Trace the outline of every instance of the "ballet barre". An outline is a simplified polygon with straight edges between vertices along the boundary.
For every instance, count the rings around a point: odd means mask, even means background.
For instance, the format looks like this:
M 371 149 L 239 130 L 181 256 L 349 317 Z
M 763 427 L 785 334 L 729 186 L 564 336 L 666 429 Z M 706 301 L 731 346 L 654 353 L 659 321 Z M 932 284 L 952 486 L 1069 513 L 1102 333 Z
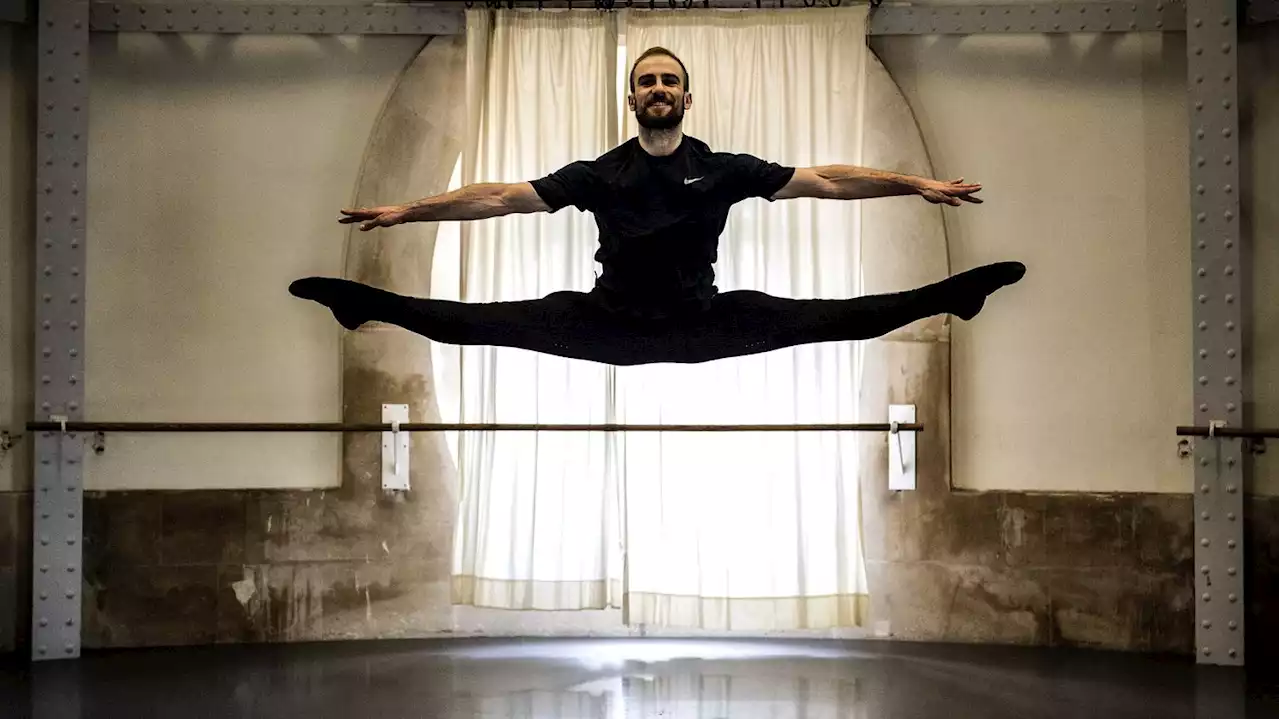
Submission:
M 1277 428 L 1239 428 L 1227 426 L 1221 423 L 1214 423 L 1204 426 L 1177 426 L 1177 436 L 1205 437 L 1218 438 L 1241 438 L 1254 439 L 1277 438 L 1280 432 Z
M 331 432 L 348 433 L 381 432 L 498 431 L 539 432 L 891 432 L 922 432 L 925 425 L 918 423 L 753 424 L 535 424 L 503 423 L 317 422 L 107 422 L 85 421 L 33 421 L 26 424 L 28 430 L 38 432 L 200 433 L 241 432 Z

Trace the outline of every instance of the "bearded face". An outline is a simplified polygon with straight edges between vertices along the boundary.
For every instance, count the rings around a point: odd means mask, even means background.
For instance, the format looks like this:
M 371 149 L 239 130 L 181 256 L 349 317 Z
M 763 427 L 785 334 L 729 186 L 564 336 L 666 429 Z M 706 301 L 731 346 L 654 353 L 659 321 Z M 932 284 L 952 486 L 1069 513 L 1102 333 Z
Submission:
M 665 55 L 655 55 L 646 58 L 637 65 L 633 73 L 634 89 L 631 99 L 631 107 L 640 126 L 649 129 L 670 129 L 681 125 L 689 100 L 685 87 L 685 74 L 677 60 Z

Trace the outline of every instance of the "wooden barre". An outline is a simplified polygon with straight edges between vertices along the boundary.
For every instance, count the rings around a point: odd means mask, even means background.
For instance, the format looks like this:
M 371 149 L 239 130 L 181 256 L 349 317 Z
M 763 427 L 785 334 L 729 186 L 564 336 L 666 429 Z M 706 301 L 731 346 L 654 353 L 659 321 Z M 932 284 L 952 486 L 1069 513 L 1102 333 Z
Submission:
M 128 422 L 45 421 L 27 423 L 28 430 L 46 432 L 113 432 L 164 433 L 177 432 L 200 433 L 239 432 L 337 432 L 346 433 L 369 432 L 500 431 L 611 432 L 826 432 L 858 431 L 871 432 L 923 432 L 924 426 L 918 423 L 799 424 L 667 425 L 625 424 L 511 424 L 457 423 L 400 423 L 397 427 L 390 423 L 323 423 L 191 422 Z

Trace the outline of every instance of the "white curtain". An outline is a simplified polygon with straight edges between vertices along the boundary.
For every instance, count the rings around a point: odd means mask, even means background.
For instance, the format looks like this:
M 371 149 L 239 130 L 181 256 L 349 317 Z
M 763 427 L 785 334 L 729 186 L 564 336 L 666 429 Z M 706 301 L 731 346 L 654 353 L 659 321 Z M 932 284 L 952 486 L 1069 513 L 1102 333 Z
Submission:
M 859 517 L 856 438 L 848 434 L 787 432 L 739 434 L 466 434 L 455 439 L 461 488 L 455 555 L 454 602 L 503 608 L 574 609 L 618 606 L 624 584 L 629 623 L 724 630 L 818 629 L 861 624 L 867 596 Z M 633 115 L 616 127 L 624 91 L 616 85 L 639 53 L 653 44 L 670 48 L 689 66 L 693 101 L 684 130 L 720 151 L 745 152 L 793 166 L 859 162 L 866 8 L 761 12 L 685 11 L 628 13 L 624 65 L 616 68 L 618 13 L 473 12 L 468 15 L 471 128 L 459 182 L 530 180 L 575 160 L 594 158 L 636 132 Z M 831 343 L 703 364 L 614 368 L 502 348 L 440 348 L 437 382 L 457 395 L 441 401 L 462 422 L 823 423 L 856 421 L 859 346 L 854 343 Z M 857 202 L 748 200 L 734 208 L 722 239 L 717 284 L 723 289 L 750 288 L 790 297 L 848 297 L 859 293 Z M 458 297 L 469 302 L 534 297 L 559 289 L 588 289 L 594 281 L 596 233 L 592 216 L 569 209 L 553 215 L 511 217 L 461 225 L 461 244 L 450 245 L 443 231 L 435 276 L 458 267 Z
M 495 433 L 464 433 L 454 438 L 460 487 L 454 562 L 454 603 L 515 609 L 580 609 L 607 607 L 616 595 L 621 577 L 617 498 L 609 435 L 598 433 Z M 468 85 L 469 129 L 459 182 L 526 182 L 578 159 L 595 157 L 610 148 L 617 134 L 615 76 L 617 38 L 613 16 L 601 13 L 474 10 L 468 13 Z M 441 243 L 440 268 L 459 267 L 458 297 L 475 302 L 535 298 L 562 289 L 588 290 L 594 282 L 596 232 L 592 216 L 570 210 L 553 214 L 521 215 L 460 224 L 460 255 L 448 258 L 449 243 Z M 461 423 L 603 423 L 613 421 L 610 369 L 603 365 L 567 360 L 512 348 L 470 347 L 437 353 L 448 370 L 447 353 L 456 357 L 456 395 L 442 402 Z
M 626 495 L 627 601 L 629 622 L 726 630 L 814 629 L 861 625 L 867 597 L 860 528 L 856 437 L 846 432 L 625 435 L 620 456 Z M 678 55 L 689 71 L 693 104 L 686 114 L 685 131 L 719 151 L 744 152 L 791 167 L 860 162 L 863 81 L 866 58 L 866 7 L 759 12 L 689 11 L 631 13 L 626 29 L 627 67 L 649 46 L 663 46 Z M 619 420 L 628 423 L 832 423 L 857 421 L 858 344 L 847 342 L 815 345 L 692 366 L 661 365 L 621 368 L 617 382 Z M 837 298 L 858 295 L 859 216 L 857 203 L 813 200 L 768 201 L 756 199 L 735 207 L 722 238 L 716 280 L 721 290 L 754 289 L 782 296 Z

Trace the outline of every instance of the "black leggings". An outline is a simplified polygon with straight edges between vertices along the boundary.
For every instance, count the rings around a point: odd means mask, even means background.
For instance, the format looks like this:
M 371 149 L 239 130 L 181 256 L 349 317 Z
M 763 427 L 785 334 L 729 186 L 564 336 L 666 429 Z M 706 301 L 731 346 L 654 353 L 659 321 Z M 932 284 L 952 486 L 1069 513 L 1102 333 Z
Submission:
M 874 338 L 921 318 L 936 314 L 938 308 L 920 301 L 912 292 L 841 300 L 785 299 L 749 289 L 719 293 L 703 307 L 662 319 L 644 319 L 606 308 L 598 293 L 560 291 L 535 300 L 486 303 L 467 303 L 430 299 L 403 298 L 403 305 L 381 319 L 446 344 L 516 347 L 547 354 L 623 366 L 653 363 L 692 363 L 753 354 L 809 343 Z
M 474 303 L 403 296 L 346 280 L 313 277 L 291 285 L 292 294 L 326 304 L 345 327 L 353 329 L 370 320 L 390 323 L 444 344 L 514 347 L 563 357 L 624 366 L 657 363 L 696 363 L 760 353 L 805 344 L 875 338 L 920 319 L 947 312 L 969 319 L 978 313 L 987 294 L 1020 278 L 1025 268 L 1016 262 L 984 266 L 927 286 L 906 291 L 844 299 L 788 299 L 750 290 L 724 291 L 700 305 L 679 310 L 662 319 L 647 319 L 616 308 L 599 289 L 588 292 L 560 291 L 532 300 Z

